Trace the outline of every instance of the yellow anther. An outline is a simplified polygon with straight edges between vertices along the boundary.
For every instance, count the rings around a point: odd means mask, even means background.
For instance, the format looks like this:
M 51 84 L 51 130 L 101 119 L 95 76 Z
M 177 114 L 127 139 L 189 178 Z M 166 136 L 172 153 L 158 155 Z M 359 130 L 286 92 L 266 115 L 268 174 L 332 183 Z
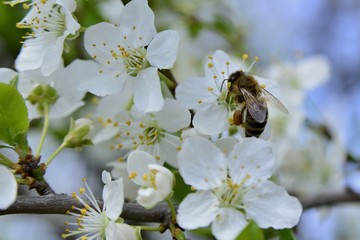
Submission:
M 226 61 L 226 65 L 230 65 L 230 62 L 228 61 Z
M 72 196 L 73 198 L 77 198 L 77 196 L 76 192 L 72 192 Z
M 160 160 L 160 156 L 156 156 L 155 158 L 156 160 Z
M 85 209 L 81 209 L 80 213 L 81 211 L 81 215 L 86 215 L 87 214 L 87 210 L 84 208 Z
M 146 181 L 149 179 L 149 175 L 148 174 L 144 174 L 142 177 L 143 180 Z
M 209 57 L 208 55 L 208 59 L 212 60 L 213 58 L 214 57 L 210 55 Z
M 215 88 L 209 87 L 208 86 L 208 91 L 213 91 L 214 89 Z
M 131 121 L 129 120 L 125 122 L 129 127 L 131 125 Z
M 86 178 L 82 178 L 82 182 L 86 182 Z
M 257 56 L 256 55 L 254 59 L 256 63 L 257 62 L 259 61 L 259 57 Z
M 247 60 L 249 58 L 248 54 L 243 54 L 242 57 L 243 60 Z
M 80 188 L 79 191 L 82 195 L 83 194 L 85 193 L 85 189 L 84 188 Z
M 192 186 L 191 185 L 191 190 L 194 191 L 196 191 L 196 188 Z
M 264 89 L 266 88 L 266 85 L 262 83 L 261 85 L 260 83 L 260 87 Z
M 208 68 L 212 68 L 214 65 L 212 63 L 208 63 Z
M 130 178 L 130 180 L 135 178 L 136 176 L 137 178 L 137 173 L 134 171 L 130 173 L 128 177 L 129 180 Z

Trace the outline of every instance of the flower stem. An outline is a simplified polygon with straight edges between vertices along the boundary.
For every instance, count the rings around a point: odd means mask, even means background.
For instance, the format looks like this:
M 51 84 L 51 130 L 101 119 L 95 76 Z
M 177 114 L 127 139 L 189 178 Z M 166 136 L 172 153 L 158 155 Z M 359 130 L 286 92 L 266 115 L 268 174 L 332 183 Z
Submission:
M 164 232 L 166 229 L 167 228 L 163 225 L 161 225 L 159 226 L 154 227 L 150 226 L 136 226 L 138 227 L 143 231 L 151 231 Z
M 8 167 L 12 167 L 10 166 L 14 165 L 14 162 L 13 162 L 8 158 L 4 155 L 0 153 L 0 164 L 4 165 Z
M 44 123 L 40 140 L 39 144 L 36 150 L 35 157 L 41 156 L 40 155 L 43 145 L 45 141 L 46 136 L 49 126 L 49 104 L 47 103 L 43 103 L 44 111 Z
M 47 160 L 45 163 L 46 166 L 48 166 L 57 155 L 66 147 L 66 144 L 62 143 L 54 152 Z
M 166 201 L 171 211 L 171 219 L 173 223 L 176 223 L 176 211 L 174 206 L 170 199 L 171 198 L 167 198 Z
M 166 83 L 166 84 L 170 89 L 174 89 L 176 87 L 176 83 L 172 81 L 160 71 L 158 71 L 159 76 L 161 81 Z

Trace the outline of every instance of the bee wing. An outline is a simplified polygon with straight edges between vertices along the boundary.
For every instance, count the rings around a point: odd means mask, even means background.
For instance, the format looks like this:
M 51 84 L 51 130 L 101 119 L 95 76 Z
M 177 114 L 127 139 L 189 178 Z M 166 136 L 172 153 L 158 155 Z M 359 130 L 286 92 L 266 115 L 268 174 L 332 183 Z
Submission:
M 256 121 L 260 123 L 264 122 L 266 117 L 267 112 L 266 103 L 260 101 L 256 98 L 248 91 L 244 88 L 240 88 L 240 90 L 244 97 L 247 109 L 251 115 L 255 120 Z
M 284 105 L 284 104 L 280 102 L 277 98 L 265 89 L 262 89 L 262 97 L 264 97 L 271 105 L 275 107 L 282 112 L 286 114 L 288 114 L 288 110 Z

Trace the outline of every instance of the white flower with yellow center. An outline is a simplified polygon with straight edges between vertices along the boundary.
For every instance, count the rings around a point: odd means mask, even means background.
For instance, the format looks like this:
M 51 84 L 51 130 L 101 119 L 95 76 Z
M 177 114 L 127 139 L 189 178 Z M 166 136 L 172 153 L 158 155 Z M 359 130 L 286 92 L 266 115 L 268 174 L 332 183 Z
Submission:
M 272 227 L 276 229 L 290 228 L 298 223 L 302 210 L 302 206 L 296 198 L 289 196 L 285 189 L 268 180 L 271 176 L 274 163 L 274 159 L 270 145 L 261 139 L 247 138 L 236 144 L 227 157 L 214 143 L 203 138 L 197 137 L 190 137 L 184 141 L 182 149 L 179 153 L 179 171 L 185 182 L 197 190 L 196 192 L 188 195 L 180 204 L 178 210 L 178 224 L 185 229 L 194 229 L 211 225 L 212 234 L 218 239 L 228 240 L 235 239 L 248 224 L 248 220 L 252 219 L 262 228 Z
M 173 99 L 165 99 L 164 107 L 158 112 L 145 113 L 139 112 L 134 106 L 130 112 L 121 112 L 112 119 L 99 119 L 104 127 L 93 139 L 94 145 L 111 139 L 111 149 L 120 151 L 140 150 L 148 152 L 156 159 L 159 164 L 166 162 L 177 168 L 177 154 L 180 148 L 181 144 L 180 138 L 177 132 L 190 125 L 190 112 L 180 103 Z M 128 153 L 119 158 L 120 161 L 127 157 Z
M 123 208 L 124 200 L 123 183 L 121 178 L 114 181 L 111 181 L 110 173 L 103 171 L 102 176 L 103 183 L 105 184 L 103 190 L 103 209 L 100 208 L 91 190 L 85 181 L 86 190 L 82 188 L 80 190 L 80 194 L 86 197 L 87 201 L 83 199 L 75 193 L 73 193 L 73 197 L 83 205 L 83 208 L 72 207 L 79 213 L 69 211 L 68 214 L 75 217 L 77 222 L 75 223 L 70 223 L 66 222 L 65 224 L 71 226 L 73 225 L 78 226 L 78 230 L 73 230 L 67 229 L 65 234 L 62 235 L 62 238 L 66 238 L 70 236 L 81 235 L 77 240 L 89 240 L 98 239 L 96 240 L 123 239 L 134 240 L 138 239 L 135 228 L 123 223 L 123 219 L 119 217 Z M 89 201 L 92 206 L 91 207 L 88 203 Z
M 176 90 L 176 98 L 187 107 L 196 111 L 193 121 L 193 126 L 201 132 L 199 133 L 211 135 L 225 132 L 230 126 L 232 122 L 232 113 L 237 107 L 237 106 L 233 98 L 229 96 L 227 86 L 227 81 L 230 75 L 236 71 L 241 70 L 245 72 L 249 71 L 257 60 L 257 57 L 250 66 L 246 68 L 245 61 L 248 59 L 248 55 L 244 54 L 241 64 L 237 64 L 230 60 L 229 56 L 223 51 L 217 50 L 214 55 L 208 57 L 208 60 L 205 66 L 205 77 L 191 77 L 180 83 Z M 265 85 L 267 90 L 273 84 L 272 81 L 255 76 L 254 76 L 259 83 Z
M 149 153 L 141 151 L 136 150 L 131 153 L 128 158 L 127 163 L 127 167 L 129 174 L 129 179 L 133 180 L 137 184 L 142 187 L 138 190 L 138 194 L 136 199 L 139 204 L 146 208 L 151 208 L 161 201 L 165 200 L 167 198 L 171 195 L 173 188 L 175 184 L 175 179 L 174 175 L 171 171 L 166 168 L 162 166 L 157 164 L 155 159 Z
M 84 38 L 85 48 L 94 60 L 98 62 L 101 68 L 97 77 L 95 77 L 81 87 L 96 95 L 101 96 L 116 94 L 123 90 L 125 82 L 130 82 L 133 86 L 134 103 L 137 108 L 144 112 L 148 112 L 157 111 L 161 109 L 164 103 L 160 85 L 160 79 L 158 73 L 158 69 L 167 69 L 172 68 L 176 58 L 179 39 L 178 32 L 169 30 L 157 33 L 154 24 L 154 14 L 148 5 L 146 0 L 134 0 L 125 5 L 120 14 L 120 26 L 109 23 L 100 23 L 90 27 L 86 30 Z
M 32 7 L 23 20 L 17 24 L 17 27 L 22 28 L 30 28 L 33 32 L 25 36 L 25 41 L 20 53 L 15 61 L 15 65 L 18 71 L 40 69 L 43 75 L 47 76 L 54 72 L 57 67 L 61 62 L 65 39 L 70 35 L 75 35 L 81 26 L 79 25 L 72 15 L 72 13 L 76 8 L 76 2 L 73 0 L 64 1 L 58 0 L 44 0 L 40 1 L 36 1 L 31 4 Z

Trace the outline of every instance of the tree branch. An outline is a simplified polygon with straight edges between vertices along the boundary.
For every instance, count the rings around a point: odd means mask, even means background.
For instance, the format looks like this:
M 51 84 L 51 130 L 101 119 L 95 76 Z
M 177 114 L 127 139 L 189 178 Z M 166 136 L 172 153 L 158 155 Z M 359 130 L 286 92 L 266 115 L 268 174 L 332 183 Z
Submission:
M 335 194 L 325 194 L 301 199 L 300 197 L 299 199 L 302 204 L 303 208 L 305 209 L 324 206 L 329 206 L 338 204 L 342 203 L 355 202 L 360 202 L 360 195 L 352 192 L 348 191 L 346 192 Z
M 55 194 L 57 195 L 33 196 L 18 196 L 16 202 L 7 209 L 5 210 L 0 210 L 0 215 L 13 214 L 22 214 L 26 213 L 31 214 L 64 214 L 74 206 L 81 208 L 84 208 L 80 203 L 73 198 L 65 194 Z M 167 205 L 159 205 L 151 209 L 146 209 L 138 204 L 134 203 L 125 203 L 122 212 L 121 217 L 127 220 L 130 220 L 142 222 L 151 222 L 168 223 L 171 218 L 170 210 Z M 102 208 L 102 201 L 98 201 L 100 208 Z

